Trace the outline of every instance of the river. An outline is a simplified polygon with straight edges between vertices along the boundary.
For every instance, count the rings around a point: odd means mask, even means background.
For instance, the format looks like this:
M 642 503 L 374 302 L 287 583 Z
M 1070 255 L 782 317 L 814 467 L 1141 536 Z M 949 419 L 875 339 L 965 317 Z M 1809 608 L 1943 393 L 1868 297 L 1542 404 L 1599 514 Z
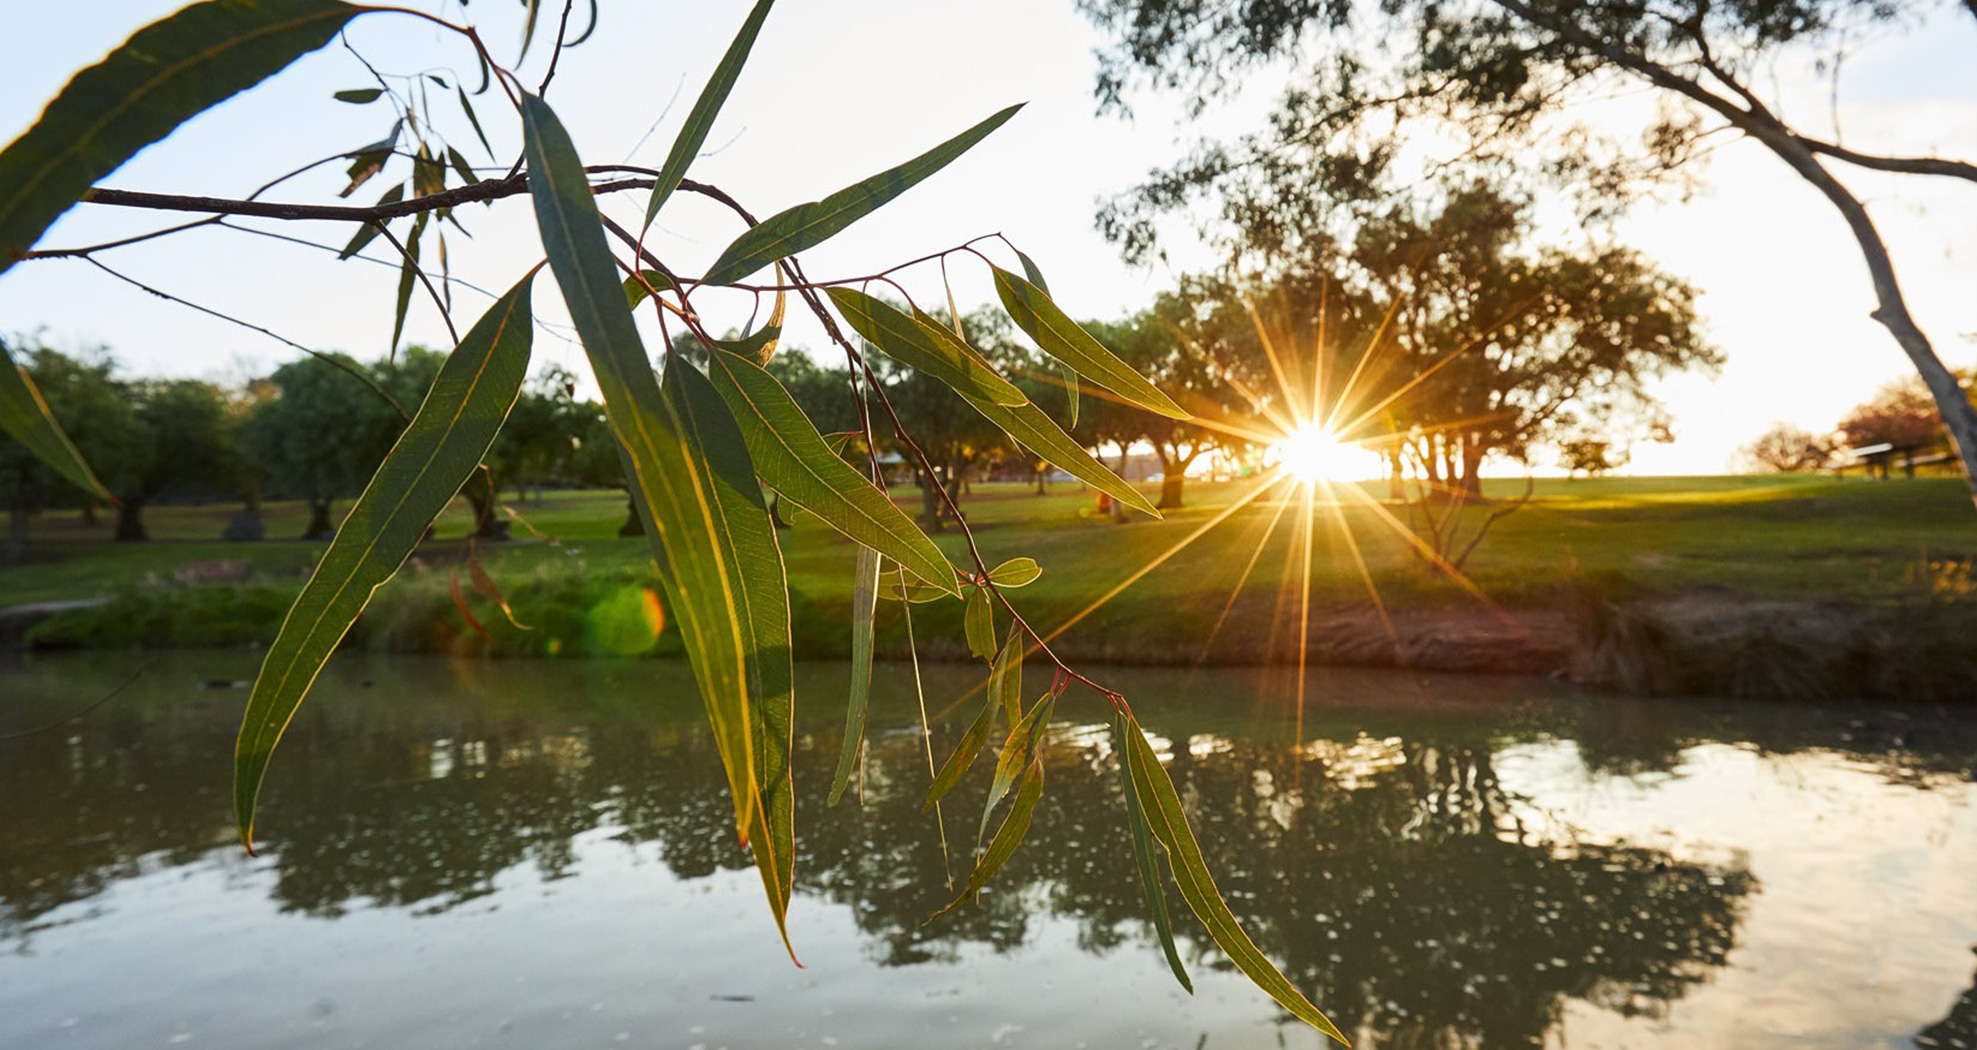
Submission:
M 1170 891 L 1196 995 L 1175 984 L 1141 915 L 1103 703 L 1069 693 L 1048 736 L 1046 795 L 1023 848 L 978 900 L 931 924 L 975 843 L 987 764 L 951 796 L 939 824 L 919 811 L 928 775 L 910 669 L 881 667 L 860 797 L 831 809 L 823 797 L 840 742 L 845 670 L 831 665 L 799 669 L 798 852 L 788 960 L 733 830 L 721 771 L 681 664 L 340 658 L 327 672 L 274 759 L 260 819 L 262 856 L 245 855 L 229 827 L 229 760 L 252 653 L 47 656 L 0 667 L 0 737 L 54 723 L 106 694 L 102 705 L 46 731 L 0 741 L 0 1048 L 87 1047 L 1244 1048 L 1325 1046 L 1231 969 Z M 1224 892 L 1259 946 L 1362 1047 L 1949 1047 L 1977 1045 L 1977 715 L 1941 710 L 1621 700 L 1538 680 L 1314 671 L 1301 717 L 1284 671 L 1116 671 L 1099 677 L 1126 692 L 1176 782 Z M 949 708 L 975 677 L 959 667 L 924 668 L 940 759 L 973 713 Z

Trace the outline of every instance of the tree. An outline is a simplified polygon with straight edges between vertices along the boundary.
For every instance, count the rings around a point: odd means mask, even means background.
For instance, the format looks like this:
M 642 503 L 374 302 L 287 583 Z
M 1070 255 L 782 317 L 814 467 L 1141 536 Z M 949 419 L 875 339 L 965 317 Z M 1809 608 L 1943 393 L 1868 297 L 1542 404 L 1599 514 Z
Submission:
M 982 732 L 949 763 L 957 775 L 970 768 L 998 712 L 1011 727 L 998 762 L 1002 819 L 948 911 L 970 902 L 1021 841 L 1044 791 L 1043 736 L 1058 697 L 1075 683 L 1111 710 L 1139 881 L 1171 966 L 1182 971 L 1150 842 L 1160 842 L 1184 900 L 1234 964 L 1296 1017 L 1343 1041 L 1343 1036 L 1256 948 L 1213 883 L 1174 786 L 1123 697 L 1058 659 L 1005 593 L 1035 576 L 1020 564 L 990 567 L 970 542 L 971 567 L 960 572 L 869 480 L 840 459 L 764 364 L 773 359 L 789 298 L 816 316 L 869 400 L 859 411 L 866 447 L 877 447 L 873 416 L 930 479 L 939 469 L 893 410 L 868 353 L 871 347 L 957 394 L 956 417 L 977 416 L 1088 482 L 1151 511 L 1144 498 L 1093 460 L 971 344 L 913 305 L 904 311 L 859 289 L 878 279 L 904 292 L 908 269 L 815 282 L 798 257 L 951 163 L 1017 113 L 1005 108 L 913 159 L 762 220 L 724 191 L 687 177 L 771 7 L 759 0 L 698 98 L 661 169 L 585 165 L 560 116 L 545 99 L 563 51 L 589 36 L 567 0 L 560 18 L 538 19 L 540 0 L 527 0 L 527 35 L 555 23 L 546 71 L 533 85 L 495 57 L 476 27 L 404 8 L 363 8 L 331 0 L 204 0 L 147 27 L 60 92 L 34 126 L 0 152 L 0 272 L 29 259 L 95 256 L 132 242 L 34 249 L 51 224 L 78 202 L 206 215 L 328 221 L 352 227 L 347 256 L 381 240 L 402 257 L 392 342 L 395 347 L 410 298 L 422 290 L 452 326 L 452 311 L 425 264 L 451 268 L 443 230 L 463 205 L 528 196 L 545 255 L 458 336 L 426 395 L 389 449 L 294 603 L 251 691 L 235 753 L 235 819 L 242 842 L 252 848 L 255 805 L 275 747 L 319 671 L 375 590 L 395 573 L 434 519 L 484 461 L 519 395 L 533 353 L 533 281 L 549 269 L 596 380 L 675 628 L 680 632 L 726 776 L 735 831 L 751 853 L 782 936 L 794 878 L 791 610 L 781 555 L 761 490 L 764 483 L 860 544 L 856 638 L 870 640 L 882 558 L 901 599 L 944 596 L 1002 612 L 1012 631 L 997 649 Z M 325 45 L 357 18 L 412 27 L 481 73 L 479 89 L 423 73 L 389 79 L 364 62 L 377 85 L 339 92 L 338 102 L 367 105 L 389 98 L 393 122 L 379 143 L 330 155 L 350 159 L 348 192 L 392 169 L 396 182 L 374 206 L 177 196 L 93 185 L 183 122 Z M 1042 275 L 1013 245 L 964 243 L 926 257 L 924 264 L 986 263 L 1015 322 L 1058 362 L 1130 401 L 1178 414 L 1165 396 L 1071 323 L 1041 287 Z M 674 268 L 641 238 L 677 191 L 705 196 L 734 213 L 739 233 L 697 278 Z M 52 465 L 85 479 L 90 472 L 10 356 L 0 370 L 0 425 Z M 302 461 L 331 443 L 351 459 L 317 463 L 315 493 L 348 491 L 344 468 L 369 452 L 368 407 L 260 432 Z M 481 179 L 447 135 L 468 142 L 448 95 L 485 146 L 469 97 L 508 102 L 524 144 L 500 177 Z M 772 322 L 741 341 L 714 337 L 695 302 L 707 288 L 773 298 Z M 318 354 L 315 368 L 292 364 L 268 413 L 302 421 L 315 402 L 299 392 L 334 367 L 363 386 L 390 388 L 347 359 Z M 854 685 L 834 796 L 848 783 L 863 732 L 864 685 Z M 600 213 L 597 195 L 647 190 L 639 233 Z M 1052 665 L 1052 688 L 1025 709 L 1019 669 L 1030 651 Z M 649 306 L 663 352 L 657 374 L 633 310 Z M 705 367 L 674 350 L 667 331 L 677 325 L 701 344 Z M 941 484 L 938 500 L 952 514 L 953 494 Z
M 281 366 L 269 378 L 276 396 L 257 405 L 246 424 L 245 444 L 248 458 L 267 479 L 273 491 L 305 500 L 311 513 L 300 539 L 326 539 L 336 531 L 331 514 L 334 500 L 355 497 L 371 477 L 404 423 L 378 390 L 353 379 L 353 374 L 368 374 L 366 367 L 342 354 L 307 358 Z M 402 374 L 396 377 L 402 390 L 407 385 Z
M 1740 451 L 1740 458 L 1757 469 L 1785 473 L 1817 471 L 1825 467 L 1837 451 L 1832 440 L 1788 423 L 1778 422 Z
M 137 426 L 123 469 L 107 478 L 119 501 L 115 538 L 120 541 L 141 541 L 149 538 L 141 517 L 147 502 L 173 487 L 210 488 L 217 482 L 222 486 L 235 471 L 232 465 L 233 443 L 225 402 L 213 385 L 193 379 L 136 383 L 131 390 Z
M 1583 473 L 1591 477 L 1605 474 L 1626 465 L 1629 458 L 1626 452 L 1616 449 L 1609 439 L 1580 437 L 1559 442 L 1560 464 L 1571 474 Z
M 1267 250 L 1294 243 L 1311 230 L 1308 193 L 1276 191 L 1303 183 L 1338 198 L 1361 199 L 1403 158 L 1394 129 L 1400 121 L 1430 119 L 1459 139 L 1452 163 L 1489 169 L 1502 178 L 1515 171 L 1562 175 L 1588 213 L 1613 212 L 1648 184 L 1675 176 L 1707 153 L 1707 142 L 1727 131 L 1755 141 L 1821 194 L 1845 222 L 1861 253 L 1877 304 L 1871 316 L 1894 337 L 1942 414 L 1977 501 L 1977 414 L 1910 311 L 1885 242 L 1861 198 L 1835 172 L 1839 165 L 1880 172 L 1977 181 L 1977 164 L 1939 157 L 1871 155 L 1813 135 L 1787 120 L 1766 74 L 1781 59 L 1815 54 L 1836 69 L 1851 33 L 1898 24 L 1912 9 L 1880 0 L 1782 0 L 1760 3 L 1716 3 L 1709 0 L 1475 0 L 1404 0 L 1372 7 L 1341 2 L 1216 5 L 1204 0 L 1080 0 L 1080 6 L 1118 38 L 1097 83 L 1102 103 L 1120 107 L 1133 83 L 1193 89 L 1205 96 L 1230 91 L 1255 64 L 1291 56 L 1302 74 L 1272 118 L 1269 133 L 1203 149 L 1102 215 L 1101 222 L 1133 252 L 1152 250 L 1152 215 L 1172 209 L 1206 187 L 1236 184 L 1223 208 Z M 1564 107 L 1573 97 L 1623 84 L 1647 85 L 1664 105 L 1634 151 L 1573 121 Z
M 1887 383 L 1870 399 L 1854 407 L 1839 422 L 1837 429 L 1847 445 L 1856 447 L 1885 444 L 1911 449 L 1936 443 L 1942 438 L 1942 419 L 1929 392 L 1919 381 L 1912 379 Z

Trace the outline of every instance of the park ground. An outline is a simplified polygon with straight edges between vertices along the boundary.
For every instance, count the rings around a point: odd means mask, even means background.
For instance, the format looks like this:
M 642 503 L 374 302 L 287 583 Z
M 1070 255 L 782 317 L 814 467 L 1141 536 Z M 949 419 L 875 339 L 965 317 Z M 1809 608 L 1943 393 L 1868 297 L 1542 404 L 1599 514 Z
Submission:
M 1117 524 L 1099 514 L 1081 485 L 978 484 L 963 505 L 987 563 L 1033 556 L 1044 575 L 1011 597 L 1030 624 L 1048 634 L 1070 624 L 1051 646 L 1068 659 L 1131 664 L 1294 662 L 1300 650 L 1323 662 L 1570 674 L 1638 691 L 1953 699 L 1977 684 L 1977 576 L 1977 522 L 1958 478 L 1883 481 L 1786 475 L 1753 477 L 1539 479 L 1528 504 L 1499 520 L 1456 577 L 1427 563 L 1397 526 L 1406 509 L 1371 499 L 1318 499 L 1308 508 L 1287 483 L 1259 493 L 1257 481 L 1189 484 L 1188 505 L 1159 520 Z M 515 541 L 467 545 L 468 512 L 457 502 L 407 569 L 379 592 L 349 644 L 380 651 L 552 656 L 672 653 L 644 540 L 616 535 L 627 509 L 621 492 L 550 492 L 516 501 Z M 28 563 L 0 569 L 0 605 L 108 599 L 41 623 L 30 636 L 37 646 L 265 645 L 323 545 L 278 538 L 302 532 L 303 508 L 274 502 L 264 507 L 270 541 L 234 544 L 215 539 L 237 506 L 155 506 L 146 512 L 153 541 L 119 544 L 71 511 L 37 517 Z M 798 656 L 828 658 L 847 653 L 853 547 L 797 511 L 783 536 Z M 958 601 L 914 606 L 911 647 L 926 658 L 964 658 Z M 880 649 L 904 657 L 908 627 L 897 604 L 881 603 Z M 186 583 L 187 568 L 222 561 L 251 574 L 247 583 Z M 952 529 L 936 539 L 958 566 L 972 565 L 964 539 Z M 1493 484 L 1485 493 L 1508 500 L 1525 491 L 1523 482 Z M 495 586 L 475 587 L 476 563 Z M 1492 507 L 1468 510 L 1471 529 Z

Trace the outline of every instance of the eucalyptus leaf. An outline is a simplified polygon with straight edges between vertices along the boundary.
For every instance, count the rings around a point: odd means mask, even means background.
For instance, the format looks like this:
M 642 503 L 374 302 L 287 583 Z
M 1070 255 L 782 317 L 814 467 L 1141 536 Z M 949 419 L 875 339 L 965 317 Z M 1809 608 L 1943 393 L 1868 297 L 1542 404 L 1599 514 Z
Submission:
M 777 214 L 744 233 L 724 250 L 704 278 L 705 283 L 718 285 L 733 284 L 771 263 L 818 245 L 947 165 L 1003 124 L 1021 108 L 1020 103 L 1003 110 L 914 159 L 837 192 L 819 201 L 798 205 Z
M 179 124 L 279 72 L 298 57 L 327 43 L 362 9 L 336 0 L 205 0 L 144 27 L 97 64 L 77 73 L 47 106 L 35 124 L 0 152 L 0 273 L 10 267 L 98 180 L 114 171 L 138 151 L 170 134 Z
M 1190 419 L 1190 414 L 1101 344 L 1060 309 L 1046 292 L 1031 282 L 999 268 L 994 268 L 994 281 L 998 296 L 1014 321 L 1048 355 L 1101 386 L 1147 410 L 1173 419 Z
M 989 571 L 988 579 L 999 588 L 1017 589 L 1026 586 L 1040 577 L 1041 569 L 1033 558 L 1022 556 L 1006 560 Z
M 843 743 L 829 796 L 829 805 L 837 805 L 847 787 L 863 743 L 869 702 L 874 641 L 874 628 L 878 581 L 882 568 L 882 560 L 878 552 L 860 544 L 853 579 L 852 646 L 852 672 Z
M 0 427 L 46 464 L 87 493 L 111 503 L 117 500 L 95 475 L 82 455 L 56 420 L 32 379 L 23 366 L 14 360 L 4 342 L 0 339 Z
M 1012 726 L 999 752 L 990 789 L 985 801 L 978 837 L 986 830 L 987 822 L 995 807 L 1006 795 L 1020 772 L 1030 761 L 1040 746 L 1047 731 L 1057 694 L 1048 692 L 1032 706 L 1031 710 Z
M 272 752 L 320 670 L 375 591 L 394 575 L 433 521 L 479 466 L 516 399 L 529 364 L 532 343 L 531 274 L 498 300 L 447 357 L 426 398 L 349 513 L 289 611 L 263 661 L 245 711 L 235 753 L 234 803 L 239 835 L 251 849 L 255 805 Z
M 665 394 L 653 374 L 617 275 L 581 161 L 556 115 L 539 97 L 524 93 L 522 111 L 529 186 L 546 254 L 595 374 L 668 600 L 707 712 L 733 797 L 737 828 L 749 844 L 785 945 L 793 847 L 786 770 L 763 769 L 763 756 L 788 751 L 788 739 L 761 741 L 778 731 L 761 712 L 765 703 L 781 704 L 788 694 L 790 652 L 781 558 L 744 443 L 718 394 L 683 361 L 668 366 Z
M 887 355 L 938 380 L 970 400 L 978 399 L 997 406 L 1018 406 L 1028 403 L 1025 395 L 947 329 L 925 318 L 909 315 L 876 298 L 850 288 L 835 287 L 828 290 L 829 297 L 850 326 Z
M 964 616 L 964 632 L 971 654 L 986 660 L 993 659 L 996 649 L 992 604 L 986 588 L 972 587 L 967 594 Z
M 367 88 L 341 90 L 333 93 L 333 98 L 339 101 L 355 104 L 367 104 L 375 101 L 382 96 L 382 88 Z
M 988 691 L 974 720 L 964 732 L 954 751 L 936 774 L 922 805 L 922 813 L 931 811 L 970 769 L 989 739 L 997 710 L 996 696 L 992 691 Z
M 1191 995 L 1195 989 L 1180 957 L 1173 933 L 1172 922 L 1151 841 L 1151 830 L 1139 800 L 1128 760 L 1125 734 L 1130 731 L 1126 714 L 1119 710 L 1114 717 L 1114 747 L 1133 846 L 1139 889 L 1170 969 L 1177 980 Z
M 973 868 L 967 885 L 958 897 L 932 916 L 937 919 L 951 912 L 984 887 L 1014 853 L 1029 829 L 1037 803 L 1041 800 L 1044 778 L 1044 769 L 1040 754 L 1031 760 L 1024 772 L 1016 798 L 994 837 Z
M 737 80 L 761 27 L 774 0 L 758 0 L 695 103 L 656 178 L 646 210 L 642 229 L 649 229 L 664 203 L 679 186 L 688 168 L 703 146 L 714 120 Z
M 1236 967 L 1294 1016 L 1342 1043 L 1350 1044 L 1344 1035 L 1268 960 L 1245 933 L 1215 885 L 1195 837 L 1187 824 L 1178 795 L 1136 721 L 1128 717 L 1124 734 L 1124 753 L 1137 799 L 1153 835 L 1165 851 L 1181 896 Z
M 788 392 L 769 372 L 744 358 L 719 349 L 710 356 L 709 376 L 736 419 L 758 476 L 782 496 L 815 515 L 848 538 L 872 548 L 923 581 L 951 593 L 959 593 L 955 575 L 947 559 L 891 499 L 832 450 Z

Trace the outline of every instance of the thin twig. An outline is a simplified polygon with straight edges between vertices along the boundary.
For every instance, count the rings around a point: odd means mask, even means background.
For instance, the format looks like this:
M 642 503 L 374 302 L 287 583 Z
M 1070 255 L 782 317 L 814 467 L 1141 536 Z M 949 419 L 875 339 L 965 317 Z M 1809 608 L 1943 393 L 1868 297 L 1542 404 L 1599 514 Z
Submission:
M 50 723 L 30 729 L 0 735 L 0 742 L 8 742 L 23 739 L 44 733 L 79 720 L 121 693 L 132 684 L 156 663 L 155 659 L 144 663 L 124 681 L 99 698 L 74 713 Z

